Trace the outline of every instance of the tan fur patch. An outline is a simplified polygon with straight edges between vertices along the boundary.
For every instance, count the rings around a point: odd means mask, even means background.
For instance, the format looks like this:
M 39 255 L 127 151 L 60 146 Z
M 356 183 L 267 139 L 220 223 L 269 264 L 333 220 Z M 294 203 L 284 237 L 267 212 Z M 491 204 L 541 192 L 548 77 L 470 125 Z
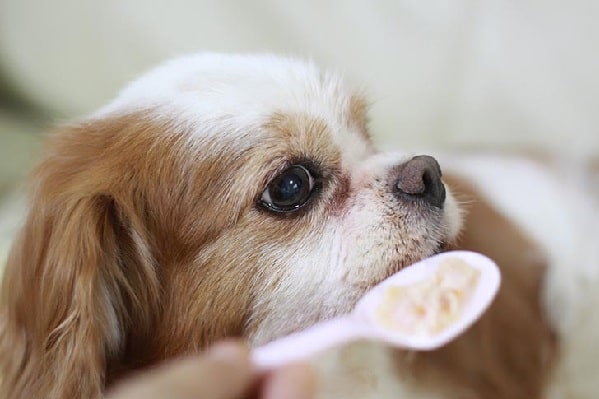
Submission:
M 248 336 L 263 317 L 252 310 L 256 293 L 274 289 L 283 270 L 279 254 L 271 248 L 284 248 L 299 236 L 319 235 L 314 218 L 341 204 L 349 184 L 340 172 L 340 155 L 323 121 L 298 115 L 274 115 L 257 135 L 233 146 L 223 137 L 199 137 L 200 143 L 189 143 L 191 133 L 177 125 L 141 113 L 65 127 L 50 139 L 46 158 L 33 176 L 32 195 L 33 205 L 19 242 L 14 246 L 5 275 L 1 313 L 3 328 L 0 338 L 2 389 L 8 398 L 46 397 L 50 398 L 99 397 L 104 388 L 131 371 L 171 357 L 198 350 L 223 337 Z M 306 161 L 315 164 L 327 183 L 321 190 L 313 218 L 279 217 L 258 209 L 257 200 L 269 181 L 291 163 Z M 318 309 L 313 309 L 312 321 L 318 317 Z
M 350 126 L 352 125 L 357 127 L 358 130 L 369 143 L 371 142 L 371 138 L 368 132 L 368 104 L 366 100 L 361 96 L 357 95 L 353 95 L 350 99 L 349 110 L 349 116 L 348 121 Z
M 94 121 L 64 128 L 50 140 L 46 157 L 33 178 L 31 211 L 20 238 L 11 252 L 3 284 L 1 318 L 3 326 L 0 341 L 3 397 L 19 398 L 42 397 L 52 398 L 99 397 L 105 385 L 132 368 L 137 368 L 160 359 L 193 350 L 224 336 L 241 335 L 248 301 L 248 275 L 242 273 L 232 279 L 234 286 L 218 278 L 211 264 L 194 265 L 193 261 L 198 251 L 239 218 L 239 214 L 254 200 L 255 194 L 243 192 L 227 201 L 228 188 L 211 180 L 213 168 L 235 171 L 246 161 L 240 154 L 223 149 L 199 159 L 190 151 L 187 135 L 168 122 L 157 121 L 141 113 L 108 120 Z M 233 176 L 220 173 L 224 181 L 235 181 Z M 205 209 L 209 203 L 222 209 Z M 197 314 L 206 314 L 210 319 L 200 319 Z

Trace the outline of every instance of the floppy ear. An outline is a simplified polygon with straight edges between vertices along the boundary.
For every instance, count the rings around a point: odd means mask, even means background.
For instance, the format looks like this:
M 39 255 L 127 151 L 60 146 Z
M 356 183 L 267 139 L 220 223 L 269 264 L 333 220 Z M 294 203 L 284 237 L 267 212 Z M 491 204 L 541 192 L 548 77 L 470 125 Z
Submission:
M 136 219 L 131 206 L 112 194 L 94 190 L 94 167 L 83 163 L 73 144 L 68 141 L 41 165 L 34 180 L 34 189 L 30 211 L 24 227 L 11 252 L 3 281 L 0 320 L 0 354 L 1 396 L 16 399 L 43 398 L 100 398 L 111 368 L 119 367 L 119 358 L 128 346 L 129 326 L 135 325 L 136 334 L 150 334 L 152 309 L 158 299 L 158 284 L 152 260 L 144 243 L 144 233 L 141 221 Z

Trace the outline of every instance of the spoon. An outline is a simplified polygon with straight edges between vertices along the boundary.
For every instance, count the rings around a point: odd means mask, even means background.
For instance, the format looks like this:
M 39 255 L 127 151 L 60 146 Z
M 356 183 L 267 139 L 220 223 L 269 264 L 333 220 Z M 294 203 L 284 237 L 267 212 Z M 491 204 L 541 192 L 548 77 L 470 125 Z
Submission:
M 332 319 L 320 322 L 304 330 L 278 339 L 253 350 L 252 359 L 258 370 L 266 371 L 288 363 L 307 359 L 324 350 L 356 340 L 370 340 L 383 342 L 401 348 L 423 351 L 439 348 L 457 337 L 476 321 L 490 305 L 498 290 L 500 283 L 500 274 L 495 262 L 480 254 L 467 251 L 451 251 L 429 257 L 399 271 L 369 290 L 357 304 L 351 313 Z

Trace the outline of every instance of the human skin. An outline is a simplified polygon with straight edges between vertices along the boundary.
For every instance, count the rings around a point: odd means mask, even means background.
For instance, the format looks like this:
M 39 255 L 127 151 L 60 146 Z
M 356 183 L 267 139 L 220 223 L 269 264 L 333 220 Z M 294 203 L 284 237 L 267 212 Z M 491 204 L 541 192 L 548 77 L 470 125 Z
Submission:
M 250 361 L 250 352 L 244 344 L 236 342 L 226 342 L 214 345 L 202 354 L 172 361 L 153 370 L 142 373 L 120 384 L 107 394 L 107 399 L 250 399 L 272 399 L 284 397 L 288 399 L 308 399 L 314 397 L 314 378 L 309 366 L 301 364 L 289 365 L 266 374 L 257 373 L 253 368 Z

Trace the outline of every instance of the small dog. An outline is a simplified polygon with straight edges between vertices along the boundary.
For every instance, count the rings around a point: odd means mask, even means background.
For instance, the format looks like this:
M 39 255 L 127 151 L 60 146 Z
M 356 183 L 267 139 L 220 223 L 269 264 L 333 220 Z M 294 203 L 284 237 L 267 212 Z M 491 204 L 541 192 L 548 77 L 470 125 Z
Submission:
M 598 388 L 592 367 L 599 338 L 598 294 L 594 293 L 599 266 L 597 250 L 597 206 L 581 191 L 576 191 L 542 162 L 518 158 L 443 156 L 444 176 L 436 159 L 427 155 L 377 153 L 367 130 L 367 102 L 334 75 L 321 73 L 311 64 L 287 58 L 201 54 L 168 62 L 129 85 L 113 102 L 84 121 L 60 129 L 50 140 L 46 156 L 34 175 L 29 215 L 9 258 L 2 291 L 0 354 L 3 399 L 51 398 L 55 399 L 100 398 L 107 387 L 131 372 L 183 354 L 194 352 L 223 337 L 245 337 L 255 346 L 350 310 L 367 289 L 409 264 L 452 247 L 483 252 L 498 262 L 503 272 L 503 286 L 493 306 L 478 323 L 456 341 L 439 350 L 426 353 L 400 351 L 369 343 L 358 343 L 324 354 L 318 360 L 321 397 L 383 397 L 494 398 L 595 397 Z

